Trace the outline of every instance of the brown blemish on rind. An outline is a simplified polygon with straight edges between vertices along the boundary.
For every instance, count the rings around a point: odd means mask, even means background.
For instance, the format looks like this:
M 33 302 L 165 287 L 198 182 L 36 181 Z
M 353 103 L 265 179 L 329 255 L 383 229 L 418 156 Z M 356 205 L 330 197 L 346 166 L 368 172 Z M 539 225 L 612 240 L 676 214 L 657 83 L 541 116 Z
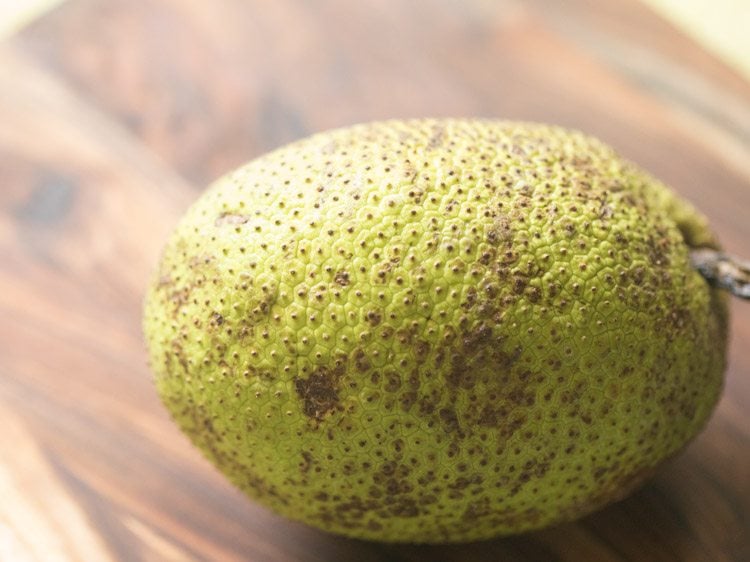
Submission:
M 354 364 L 357 370 L 362 373 L 369 371 L 372 366 L 367 356 L 366 352 L 363 349 L 359 348 L 353 353 Z
M 225 225 L 241 225 L 245 224 L 250 221 L 251 217 L 249 215 L 234 213 L 223 212 L 217 217 L 215 221 L 215 226 L 219 227 Z
M 173 376 L 178 376 L 178 374 L 175 370 L 175 363 L 180 366 L 184 374 L 189 374 L 189 367 L 187 355 L 182 344 L 178 338 L 172 340 L 170 347 L 171 351 L 165 355 L 165 363 L 166 373 L 167 373 Z
M 321 368 L 305 379 L 296 376 L 294 380 L 295 391 L 303 402 L 303 413 L 314 420 L 322 421 L 328 413 L 337 409 L 340 405 L 338 390 L 339 380 L 343 372 L 343 368 L 339 368 L 332 371 Z
M 570 506 L 563 511 L 561 519 L 568 520 L 573 520 L 613 502 L 623 499 L 655 474 L 658 466 L 648 466 L 634 470 L 630 468 L 622 468 L 606 481 L 606 474 L 609 470 L 605 468 L 596 469 L 593 475 L 597 482 L 599 491 L 592 495 L 588 495 L 584 501 L 578 502 Z
M 445 128 L 441 126 L 436 126 L 433 131 L 431 136 L 427 144 L 427 150 L 434 150 L 443 146 L 445 142 Z
M 455 352 L 450 358 L 451 368 L 446 377 L 446 381 L 452 388 L 472 389 L 482 377 L 487 378 L 488 367 L 492 372 L 491 378 L 501 381 L 506 378 L 511 369 L 521 356 L 521 349 L 517 347 L 509 352 L 503 351 L 500 340 L 492 335 L 492 330 L 485 326 L 480 326 L 477 330 L 465 336 L 463 340 L 463 347 L 461 352 Z
M 307 451 L 301 452 L 302 460 L 300 463 L 300 472 L 304 474 L 309 472 L 311 467 L 314 463 L 314 459 L 311 453 Z
M 443 424 L 444 429 L 449 433 L 460 430 L 460 426 L 458 418 L 455 411 L 452 409 L 447 408 L 443 408 L 439 410 L 438 414 Z
M 487 242 L 494 246 L 498 246 L 502 243 L 506 243 L 510 242 L 513 236 L 513 231 L 509 218 L 503 215 L 498 215 L 494 221 L 491 228 L 487 230 L 486 238 Z
M 346 286 L 350 284 L 349 273 L 344 270 L 339 270 L 334 276 L 334 282 L 341 286 Z
M 373 327 L 377 326 L 381 323 L 382 319 L 382 315 L 379 311 L 371 310 L 366 315 L 367 322 Z

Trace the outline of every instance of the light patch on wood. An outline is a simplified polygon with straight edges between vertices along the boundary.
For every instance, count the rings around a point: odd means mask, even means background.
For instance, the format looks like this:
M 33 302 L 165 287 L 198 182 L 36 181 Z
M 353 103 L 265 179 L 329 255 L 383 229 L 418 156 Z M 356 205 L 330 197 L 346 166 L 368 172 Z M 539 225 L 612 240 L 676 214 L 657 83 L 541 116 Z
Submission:
M 7 37 L 11 35 L 57 6 L 66 0 L 0 0 L 0 39 Z
M 187 553 L 166 539 L 160 536 L 142 522 L 132 517 L 123 521 L 124 525 L 143 543 L 148 546 L 150 550 L 158 555 L 160 560 L 164 562 L 177 561 L 183 561 L 191 558 Z
M 750 23 L 750 4 L 743 0 L 646 0 L 646 2 L 697 40 L 704 46 L 750 79 L 750 34 L 748 30 Z
M 1 405 L 0 411 L 0 483 L 0 560 L 60 562 L 75 561 L 107 561 L 114 560 L 81 509 L 67 491 L 63 483 L 59 480 L 38 448 L 32 435 L 6 405 Z

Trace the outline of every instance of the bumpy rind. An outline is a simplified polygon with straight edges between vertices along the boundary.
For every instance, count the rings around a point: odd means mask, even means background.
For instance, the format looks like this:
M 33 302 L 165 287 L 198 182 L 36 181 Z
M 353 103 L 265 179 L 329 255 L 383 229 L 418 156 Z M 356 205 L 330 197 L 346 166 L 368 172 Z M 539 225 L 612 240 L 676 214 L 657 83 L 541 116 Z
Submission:
M 281 514 L 336 533 L 387 541 L 438 542 L 467 541 L 523 531 L 578 517 L 627 493 L 701 429 L 717 400 L 722 383 L 726 337 L 726 304 L 690 266 L 689 247 L 717 245 L 703 218 L 667 188 L 593 138 L 574 132 L 536 124 L 462 120 L 426 120 L 367 124 L 314 136 L 262 157 L 219 180 L 192 207 L 169 241 L 146 301 L 145 329 L 158 391 L 177 422 L 199 448 L 243 491 Z

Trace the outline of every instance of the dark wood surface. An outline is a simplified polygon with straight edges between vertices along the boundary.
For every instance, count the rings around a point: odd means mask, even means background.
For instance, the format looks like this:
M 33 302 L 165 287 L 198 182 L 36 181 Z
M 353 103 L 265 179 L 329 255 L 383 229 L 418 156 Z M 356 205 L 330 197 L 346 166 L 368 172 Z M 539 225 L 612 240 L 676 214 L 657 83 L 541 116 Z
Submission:
M 424 116 L 480 116 L 547 121 L 593 132 L 672 185 L 708 215 L 728 250 L 750 256 L 750 84 L 639 3 L 623 0 L 465 0 L 366 1 L 325 0 L 70 0 L 0 45 L 0 560 L 428 561 L 693 561 L 750 560 L 750 307 L 733 302 L 732 340 L 724 399 L 706 429 L 689 448 L 632 497 L 576 523 L 518 537 L 447 547 L 388 546 L 334 537 L 276 517 L 237 493 L 181 436 L 158 401 L 148 372 L 140 328 L 141 296 L 163 240 L 181 213 L 211 179 L 240 163 L 308 133 L 371 119 Z

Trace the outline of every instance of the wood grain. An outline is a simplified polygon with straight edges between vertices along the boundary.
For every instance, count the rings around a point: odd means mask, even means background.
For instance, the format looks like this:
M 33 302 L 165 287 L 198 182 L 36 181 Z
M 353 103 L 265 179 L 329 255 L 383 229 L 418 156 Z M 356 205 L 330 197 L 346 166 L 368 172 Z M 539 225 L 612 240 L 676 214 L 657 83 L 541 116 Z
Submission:
M 0 485 L 0 560 L 106 560 L 329 561 L 333 560 L 692 561 L 750 560 L 750 313 L 747 303 L 733 303 L 731 356 L 724 397 L 705 431 L 646 486 L 627 499 L 579 522 L 521 536 L 467 545 L 429 547 L 382 545 L 334 537 L 281 519 L 244 498 L 215 472 L 176 430 L 156 398 L 147 367 L 140 329 L 140 304 L 147 279 L 169 229 L 207 182 L 235 165 L 307 133 L 371 119 L 424 116 L 486 116 L 554 122 L 593 132 L 669 183 L 708 215 L 730 253 L 750 254 L 750 85 L 640 4 L 623 0 L 573 0 L 563 3 L 511 0 L 320 1 L 286 0 L 71 0 L 0 45 Z

